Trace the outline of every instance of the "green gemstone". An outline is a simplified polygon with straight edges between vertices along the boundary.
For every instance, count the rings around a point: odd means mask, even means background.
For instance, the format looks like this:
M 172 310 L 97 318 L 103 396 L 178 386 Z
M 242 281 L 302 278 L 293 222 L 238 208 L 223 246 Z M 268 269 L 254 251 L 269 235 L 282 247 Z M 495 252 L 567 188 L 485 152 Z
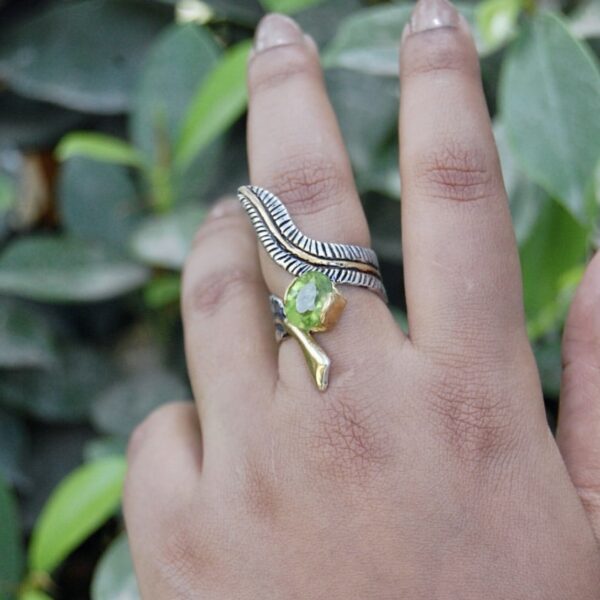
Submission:
M 317 271 L 311 271 L 300 276 L 291 284 L 286 293 L 284 302 L 287 321 L 304 331 L 309 332 L 322 326 L 324 318 L 324 308 L 327 307 L 334 292 L 332 282 L 328 277 Z

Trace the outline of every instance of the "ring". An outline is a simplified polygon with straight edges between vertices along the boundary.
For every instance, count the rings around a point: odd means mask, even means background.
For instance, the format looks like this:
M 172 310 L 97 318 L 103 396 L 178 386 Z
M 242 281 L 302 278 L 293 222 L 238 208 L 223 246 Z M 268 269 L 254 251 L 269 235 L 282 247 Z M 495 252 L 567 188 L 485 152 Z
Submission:
M 330 330 L 337 322 L 346 304 L 346 300 L 337 288 L 336 284 L 354 285 L 368 289 L 387 302 L 387 297 L 383 283 L 376 254 L 372 249 L 349 244 L 323 242 L 312 239 L 301 232 L 292 220 L 287 209 L 278 197 L 266 190 L 255 186 L 241 186 L 238 191 L 238 198 L 248 214 L 259 240 L 273 261 L 296 277 L 288 287 L 282 299 L 272 293 L 270 298 L 277 339 L 278 343 L 289 336 L 294 337 L 300 344 L 316 385 L 321 392 L 328 388 L 331 360 L 310 334 Z

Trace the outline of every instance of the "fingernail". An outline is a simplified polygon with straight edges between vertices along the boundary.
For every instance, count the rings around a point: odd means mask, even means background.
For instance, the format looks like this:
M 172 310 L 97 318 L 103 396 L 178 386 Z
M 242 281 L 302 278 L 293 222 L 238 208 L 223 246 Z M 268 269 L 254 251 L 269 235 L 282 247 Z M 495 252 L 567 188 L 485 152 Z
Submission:
M 260 22 L 256 32 L 254 44 L 254 51 L 259 52 L 277 46 L 298 43 L 304 41 L 303 32 L 295 21 L 288 17 L 280 14 L 269 14 L 263 18 Z
M 413 12 L 409 23 L 410 33 L 417 33 L 443 27 L 456 27 L 459 23 L 459 14 L 455 7 L 447 0 L 418 0 Z
M 218 219 L 237 212 L 240 210 L 240 205 L 239 201 L 235 198 L 227 197 L 227 198 L 220 200 L 213 206 L 208 215 L 207 218 L 211 220 Z

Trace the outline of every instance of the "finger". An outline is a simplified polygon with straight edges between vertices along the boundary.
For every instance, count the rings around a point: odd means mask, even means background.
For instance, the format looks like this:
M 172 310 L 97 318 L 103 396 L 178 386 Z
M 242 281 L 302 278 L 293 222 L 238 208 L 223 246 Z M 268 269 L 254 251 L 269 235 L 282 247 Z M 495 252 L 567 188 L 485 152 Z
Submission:
M 402 225 L 404 264 L 411 337 L 419 347 L 464 353 L 468 348 L 478 355 L 482 349 L 503 348 L 503 341 L 516 335 L 525 342 L 525 335 L 518 256 L 497 154 L 481 83 L 477 53 L 466 23 L 446 0 L 419 0 L 402 43 L 401 58 L 400 162 L 403 186 Z
M 256 411 L 258 401 L 269 398 L 276 380 L 276 350 L 273 322 L 269 307 L 268 294 L 260 269 L 255 237 L 246 215 L 235 198 L 219 204 L 200 230 L 186 264 L 183 281 L 182 303 L 186 353 L 190 377 L 201 416 L 206 446 L 209 450 L 214 422 L 220 433 L 224 425 L 233 430 L 241 423 L 246 423 Z
M 286 205 L 292 217 L 300 229 L 313 239 L 369 246 L 370 239 L 366 220 L 355 187 L 350 165 L 335 116 L 327 96 L 316 47 L 290 18 L 269 14 L 260 24 L 248 73 L 249 91 L 248 143 L 251 178 L 253 184 L 266 188 L 278 196 Z M 361 323 L 371 330 L 379 323 L 389 327 L 393 320 L 384 305 L 373 293 L 347 287 L 343 290 L 349 301 L 339 326 L 322 338 L 325 344 L 336 347 L 335 358 L 338 367 L 343 361 L 344 347 L 347 352 L 356 341 L 344 335 L 352 329 L 351 335 L 357 335 L 356 323 Z M 261 262 L 268 288 L 282 296 L 292 277 L 272 262 L 261 248 Z M 295 344 L 282 344 L 282 352 L 291 351 Z M 287 367 L 281 367 L 284 374 L 288 372 Z M 353 328 L 345 326 L 351 321 Z
M 573 302 L 567 322 L 563 342 L 563 365 L 560 413 L 557 441 L 573 482 L 584 504 L 595 530 L 596 536 L 600 541 L 600 310 L 600 252 L 590 264 Z
M 128 466 L 124 494 L 124 513 L 132 555 L 143 598 L 170 597 L 168 591 L 161 588 L 165 581 L 164 574 L 157 569 L 163 562 L 161 554 L 170 540 L 164 539 L 163 533 L 169 531 L 175 519 L 184 513 L 199 482 L 202 465 L 202 440 L 198 416 L 192 403 L 179 402 L 165 405 L 153 412 L 133 433 L 128 450 Z

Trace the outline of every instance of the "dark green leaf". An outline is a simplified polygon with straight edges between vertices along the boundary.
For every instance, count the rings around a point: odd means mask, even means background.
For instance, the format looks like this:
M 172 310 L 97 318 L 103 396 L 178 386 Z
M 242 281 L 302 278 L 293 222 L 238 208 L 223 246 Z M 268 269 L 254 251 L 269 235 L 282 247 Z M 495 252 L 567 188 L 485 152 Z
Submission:
M 32 571 L 50 573 L 84 540 L 115 512 L 119 506 L 126 467 L 125 459 L 117 457 L 111 457 L 85 464 L 74 471 L 54 490 L 37 522 L 33 532 L 29 552 L 29 566 Z
M 213 70 L 208 76 L 191 102 L 182 126 L 176 150 L 175 160 L 178 167 L 185 168 L 199 152 L 235 122 L 245 110 L 247 101 L 246 76 L 245 78 L 247 60 L 252 45 L 250 40 L 239 43 L 227 51 Z
M 185 399 L 189 394 L 187 388 L 179 378 L 171 373 L 164 371 L 156 371 L 140 372 L 114 384 L 97 397 L 92 407 L 92 420 L 94 424 L 100 431 L 110 434 L 127 435 L 154 409 L 167 402 Z
M 559 200 L 580 223 L 587 226 L 597 210 L 587 204 L 585 191 L 600 156 L 600 120 L 597 115 L 600 104 L 600 75 L 591 55 L 569 32 L 555 15 L 543 14 L 534 18 L 524 30 L 512 48 L 505 64 L 500 91 L 502 117 L 510 141 L 521 166 L 532 179 L 547 190 L 549 194 Z
M 78 422 L 87 419 L 94 395 L 109 384 L 113 375 L 111 364 L 102 353 L 88 346 L 73 344 L 63 348 L 54 365 L 42 368 L 5 371 L 0 378 L 0 404 L 26 414 L 30 414 L 41 420 L 47 421 Z
M 103 300 L 124 294 L 138 288 L 146 281 L 148 274 L 146 269 L 127 260 L 107 248 L 80 240 L 62 237 L 36 236 L 15 241 L 0 256 L 0 292 L 42 301 L 55 302 L 79 302 Z
M 2 476 L 0 477 L 0 600 L 8 600 L 14 598 L 23 572 L 24 558 L 23 544 L 20 532 L 16 501 Z
M 196 205 L 179 208 L 170 214 L 147 218 L 133 235 L 131 242 L 131 248 L 134 255 L 144 262 L 150 265 L 174 269 L 181 269 L 191 246 L 195 234 L 206 213 L 204 208 Z
M 68 232 L 90 241 L 105 242 L 108 246 L 126 247 L 131 233 L 139 223 L 142 215 L 142 204 L 129 172 L 123 166 L 104 163 L 80 157 L 68 160 L 61 170 L 59 185 L 59 198 L 62 221 Z
M 47 366 L 53 363 L 55 355 L 52 333 L 47 321 L 35 310 L 15 301 L 0 299 L 0 368 L 17 368 Z
M 297 12 L 306 9 L 323 2 L 325 0 L 261 0 L 261 2 L 266 11 L 271 12 L 286 13 L 288 14 Z
M 102 557 L 94 574 L 91 590 L 92 600 L 139 600 L 140 596 L 134 571 L 127 538 L 125 534 L 121 534 L 111 545 Z
M 190 196 L 196 199 L 208 181 L 215 161 L 219 158 L 218 146 L 213 145 L 204 152 L 184 171 L 175 172 L 173 168 L 176 147 L 186 112 L 201 83 L 218 62 L 220 51 L 209 29 L 190 24 L 172 26 L 162 35 L 152 51 L 143 71 L 131 121 L 132 140 L 146 157 L 154 204 L 158 210 L 167 210 L 176 202 Z
M 24 421 L 15 415 L 0 408 L 0 478 L 3 477 L 8 483 L 19 485 L 23 484 L 25 479 L 22 473 L 23 463 L 29 444 L 29 436 Z
M 0 28 L 0 77 L 14 90 L 27 97 L 47 101 L 78 110 L 101 113 L 113 113 L 123 111 L 129 107 L 131 90 L 136 74 L 153 39 L 169 20 L 169 14 L 155 6 L 150 10 L 141 3 L 112 0 L 86 0 L 79 2 L 59 3 L 37 12 L 25 22 L 14 25 L 10 21 Z
M 94 132 L 75 131 L 68 134 L 62 139 L 55 152 L 58 159 L 64 161 L 73 157 L 84 157 L 99 161 L 120 164 L 128 166 L 138 167 L 142 166 L 142 158 L 136 149 L 126 142 L 118 138 L 105 134 Z
M 120 436 L 105 436 L 92 439 L 86 445 L 83 452 L 84 460 L 88 462 L 112 456 L 125 456 L 128 440 L 126 437 Z

